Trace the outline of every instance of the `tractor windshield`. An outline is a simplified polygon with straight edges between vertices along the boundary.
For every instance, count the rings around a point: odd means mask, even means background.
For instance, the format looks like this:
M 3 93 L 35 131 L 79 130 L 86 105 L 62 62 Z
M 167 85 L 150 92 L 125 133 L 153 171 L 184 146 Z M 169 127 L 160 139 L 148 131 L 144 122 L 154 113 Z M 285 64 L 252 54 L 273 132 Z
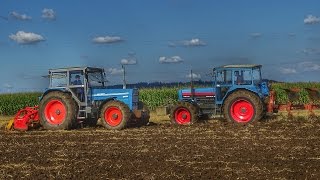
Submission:
M 105 84 L 105 82 L 103 74 L 101 71 L 94 71 L 90 72 L 89 70 L 88 75 L 88 80 L 89 86 L 94 87 L 103 87 Z

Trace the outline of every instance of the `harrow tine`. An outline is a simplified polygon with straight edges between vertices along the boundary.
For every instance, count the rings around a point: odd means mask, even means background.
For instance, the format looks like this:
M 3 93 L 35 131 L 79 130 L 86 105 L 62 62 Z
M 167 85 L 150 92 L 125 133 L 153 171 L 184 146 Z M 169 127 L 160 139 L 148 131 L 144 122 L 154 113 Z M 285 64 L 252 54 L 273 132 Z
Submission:
M 13 129 L 13 127 L 14 119 L 11 119 L 11 121 L 10 119 L 5 127 L 5 130 L 8 131 L 14 130 Z

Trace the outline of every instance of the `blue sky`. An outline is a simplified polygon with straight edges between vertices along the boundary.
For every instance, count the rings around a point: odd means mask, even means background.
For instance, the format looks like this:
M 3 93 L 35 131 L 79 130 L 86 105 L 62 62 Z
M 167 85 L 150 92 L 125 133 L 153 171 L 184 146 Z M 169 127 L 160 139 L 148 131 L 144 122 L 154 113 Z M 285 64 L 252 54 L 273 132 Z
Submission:
M 95 66 L 105 68 L 111 84 L 121 84 L 121 64 L 126 64 L 128 83 L 161 81 L 165 82 L 180 81 L 187 81 L 192 68 L 195 78 L 209 81 L 211 77 L 207 75 L 212 67 L 226 64 L 245 63 L 263 64 L 263 77 L 283 81 L 320 81 L 320 1 L 316 0 L 272 0 L 268 1 L 250 0 L 241 1 L 237 0 L 160 0 L 92 0 L 88 1 L 36 0 L 21 1 L 17 0 L 0 0 L 0 51 L 1 67 L 0 92 L 13 91 L 37 90 L 45 88 L 47 79 L 40 77 L 47 74 L 48 69 L 69 66 Z

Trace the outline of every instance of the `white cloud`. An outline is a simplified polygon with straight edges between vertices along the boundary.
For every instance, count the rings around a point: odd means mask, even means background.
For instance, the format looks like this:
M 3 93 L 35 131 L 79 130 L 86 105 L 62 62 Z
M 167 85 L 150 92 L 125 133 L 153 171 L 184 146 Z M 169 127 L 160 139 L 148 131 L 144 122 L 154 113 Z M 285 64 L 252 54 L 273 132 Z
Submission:
M 304 24 L 310 24 L 310 25 L 319 23 L 320 22 L 320 18 L 312 15 L 308 15 L 304 20 Z
M 304 61 L 302 62 L 294 63 L 289 65 L 289 67 L 280 67 L 280 69 L 279 69 L 282 74 L 302 74 L 306 72 L 309 72 L 320 71 L 320 63 L 318 63 L 310 61 Z
M 289 68 L 281 67 L 280 70 L 281 73 L 284 74 L 296 74 L 297 72 L 295 68 Z
M 312 48 L 308 48 L 301 50 L 301 52 L 307 55 L 314 54 L 320 54 L 320 49 Z
M 123 69 L 111 68 L 109 68 L 109 70 L 108 68 L 106 72 L 111 75 L 121 75 L 123 73 Z
M 41 41 L 44 41 L 45 40 L 44 37 L 38 34 L 37 34 L 30 32 L 19 31 L 15 34 L 12 34 L 8 37 L 11 39 L 15 41 L 20 44 L 32 44 L 37 43 Z
M 187 76 L 186 74 L 186 78 L 191 78 L 192 77 L 194 79 L 201 79 L 201 75 L 199 74 L 192 73 L 192 76 L 190 72 Z
M 197 38 L 193 38 L 193 39 L 185 41 L 183 43 L 184 46 L 204 46 L 207 44 L 205 43 L 199 39 Z
M 56 14 L 54 10 L 52 9 L 44 8 L 42 11 L 42 18 L 50 20 L 54 20 L 56 18 Z
M 299 69 L 301 69 L 305 72 L 314 71 L 320 71 L 320 64 L 317 64 L 313 62 L 307 61 L 303 62 L 302 62 L 298 64 Z
M 132 65 L 137 64 L 137 60 L 132 58 L 127 58 L 129 59 L 121 59 L 120 63 L 124 65 Z
M 13 85 L 6 83 L 2 85 L 4 86 L 3 87 L 7 88 L 8 89 L 12 89 L 13 87 Z
M 93 40 L 91 40 L 95 43 L 102 44 L 114 43 L 123 41 L 120 37 L 116 36 L 102 36 L 98 37 L 93 38 Z
M 180 56 L 176 56 L 168 57 L 161 56 L 159 59 L 159 61 L 161 64 L 168 63 L 179 63 L 183 62 L 183 60 Z
M 30 20 L 33 18 L 30 16 L 25 15 L 27 14 L 20 14 L 14 11 L 10 13 L 10 16 L 18 20 L 27 21 L 25 20 Z
M 169 42 L 168 45 L 170 47 L 176 47 L 177 45 L 177 44 L 173 42 Z
M 258 38 L 262 36 L 262 33 L 261 33 L 255 32 L 257 33 L 252 33 L 249 35 L 253 38 Z

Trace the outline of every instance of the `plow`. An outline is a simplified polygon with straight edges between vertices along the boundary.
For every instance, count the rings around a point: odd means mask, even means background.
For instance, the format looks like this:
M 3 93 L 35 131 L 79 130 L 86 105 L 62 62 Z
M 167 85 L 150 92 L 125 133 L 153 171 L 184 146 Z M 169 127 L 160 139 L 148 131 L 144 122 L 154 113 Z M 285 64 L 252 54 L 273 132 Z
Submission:
M 315 110 L 316 111 L 320 109 L 319 101 L 320 103 L 320 90 L 316 88 L 293 88 L 289 89 L 286 88 L 282 89 L 286 92 L 288 99 L 286 103 L 285 104 L 275 105 L 274 108 L 278 110 L 286 111 L 287 113 L 288 118 L 292 118 L 294 116 L 293 113 L 296 110 L 302 110 L 306 111 L 306 116 L 307 116 L 311 118 L 317 117 L 316 116 Z M 276 96 L 275 92 L 270 92 L 273 94 L 270 99 L 275 98 Z M 305 93 L 306 92 L 307 96 L 301 96 L 303 89 Z M 271 112 L 271 104 L 270 107 L 267 112 Z M 304 103 L 299 103 L 302 98 Z M 272 100 L 276 102 L 276 99 Z M 270 101 L 269 104 L 271 103 Z

